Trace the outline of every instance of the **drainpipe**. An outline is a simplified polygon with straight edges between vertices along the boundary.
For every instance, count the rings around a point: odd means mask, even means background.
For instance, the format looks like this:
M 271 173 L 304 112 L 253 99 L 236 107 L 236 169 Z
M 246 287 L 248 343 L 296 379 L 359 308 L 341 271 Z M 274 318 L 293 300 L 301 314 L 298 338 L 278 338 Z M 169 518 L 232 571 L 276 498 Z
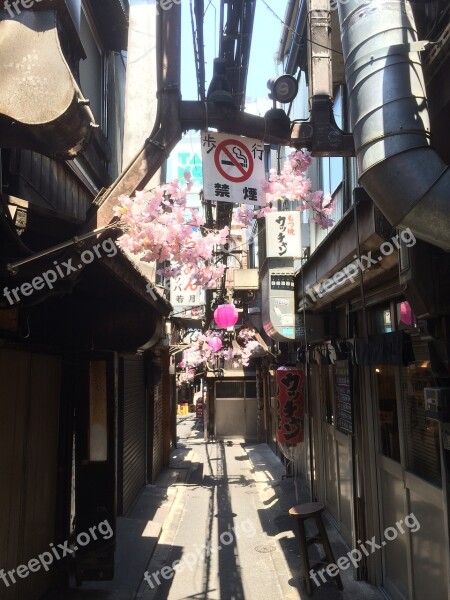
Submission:
M 339 17 L 349 99 L 351 124 L 354 137 L 358 167 L 359 181 L 392 225 L 402 228 L 410 228 L 417 237 L 448 251 L 450 250 L 450 170 L 430 144 L 430 129 L 425 88 L 419 52 L 426 48 L 427 42 L 417 42 L 417 33 L 411 6 L 407 0 L 349 0 L 338 4 Z

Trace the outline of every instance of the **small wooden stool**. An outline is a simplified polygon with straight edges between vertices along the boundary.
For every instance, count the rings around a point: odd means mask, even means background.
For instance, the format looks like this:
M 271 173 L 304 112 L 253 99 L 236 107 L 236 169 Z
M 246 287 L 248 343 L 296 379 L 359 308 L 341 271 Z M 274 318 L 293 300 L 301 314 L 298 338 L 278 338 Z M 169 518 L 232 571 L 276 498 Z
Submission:
M 335 560 L 322 518 L 322 513 L 325 507 L 322 503 L 316 502 L 298 505 L 293 507 L 289 510 L 289 514 L 297 520 L 299 542 L 300 546 L 302 565 L 305 577 L 306 588 L 309 595 L 313 594 L 312 586 L 310 578 L 310 565 L 308 553 L 308 546 L 314 543 L 320 543 L 324 548 L 326 559 L 314 564 L 313 567 L 326 565 L 331 563 L 335 563 Z M 305 527 L 305 521 L 310 518 L 314 518 L 318 529 L 318 535 L 310 538 L 306 538 Z M 343 585 L 339 573 L 334 577 L 339 590 L 343 590 Z

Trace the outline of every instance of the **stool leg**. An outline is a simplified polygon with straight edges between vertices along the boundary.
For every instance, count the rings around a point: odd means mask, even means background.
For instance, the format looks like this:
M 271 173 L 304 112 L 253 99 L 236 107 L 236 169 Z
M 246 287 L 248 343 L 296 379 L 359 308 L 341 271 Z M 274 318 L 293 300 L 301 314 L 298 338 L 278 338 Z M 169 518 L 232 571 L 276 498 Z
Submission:
M 304 572 L 306 588 L 309 596 L 313 595 L 312 594 L 312 587 L 310 578 L 309 573 L 310 569 L 310 565 L 307 546 L 306 539 L 305 527 L 303 519 L 297 519 L 298 525 L 298 533 L 301 555 L 302 567 Z
M 328 537 L 321 515 L 320 514 L 315 517 L 317 526 L 319 531 L 319 535 L 321 536 L 323 545 L 328 563 L 335 563 L 335 559 L 333 553 Z M 336 582 L 338 589 L 342 591 L 343 587 L 342 581 L 339 572 L 334 578 Z

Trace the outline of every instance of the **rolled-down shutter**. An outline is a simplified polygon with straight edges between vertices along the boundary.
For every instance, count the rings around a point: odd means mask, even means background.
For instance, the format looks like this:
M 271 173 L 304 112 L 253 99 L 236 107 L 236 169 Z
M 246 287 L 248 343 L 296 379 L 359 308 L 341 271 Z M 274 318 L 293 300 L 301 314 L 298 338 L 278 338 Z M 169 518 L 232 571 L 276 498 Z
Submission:
M 139 356 L 122 357 L 122 382 L 121 388 L 122 396 L 121 400 L 122 414 L 122 445 L 123 449 L 122 458 L 122 494 L 118 494 L 122 501 L 121 511 L 123 515 L 127 514 L 140 491 L 146 483 L 146 445 L 147 421 L 146 398 L 144 358 Z

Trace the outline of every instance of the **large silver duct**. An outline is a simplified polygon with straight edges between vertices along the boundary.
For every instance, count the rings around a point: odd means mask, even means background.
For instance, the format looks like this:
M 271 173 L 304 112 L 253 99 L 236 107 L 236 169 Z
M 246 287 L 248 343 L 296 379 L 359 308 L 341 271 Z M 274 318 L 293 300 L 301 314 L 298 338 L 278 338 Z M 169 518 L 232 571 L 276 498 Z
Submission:
M 430 129 L 425 88 L 420 58 L 418 52 L 417 35 L 412 9 L 407 0 L 340 0 L 338 8 L 350 106 L 350 115 L 356 150 L 360 183 L 390 222 L 402 228 L 410 228 L 416 236 L 446 250 L 450 250 L 450 172 L 448 167 L 430 145 Z

